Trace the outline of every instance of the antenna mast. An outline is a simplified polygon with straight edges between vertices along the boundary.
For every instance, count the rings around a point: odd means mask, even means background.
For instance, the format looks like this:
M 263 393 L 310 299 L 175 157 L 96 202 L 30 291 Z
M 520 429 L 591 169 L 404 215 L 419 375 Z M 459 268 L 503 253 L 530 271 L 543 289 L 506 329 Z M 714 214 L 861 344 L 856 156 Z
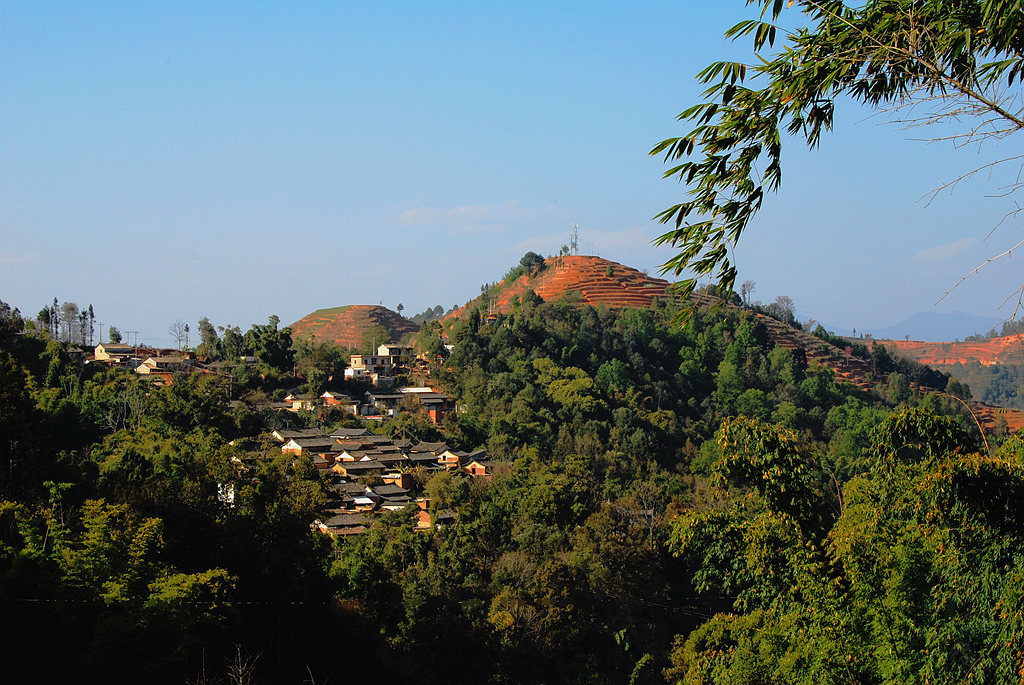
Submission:
M 570 235 L 570 254 L 575 255 L 579 255 L 578 232 L 578 223 L 574 223 L 573 229 Z

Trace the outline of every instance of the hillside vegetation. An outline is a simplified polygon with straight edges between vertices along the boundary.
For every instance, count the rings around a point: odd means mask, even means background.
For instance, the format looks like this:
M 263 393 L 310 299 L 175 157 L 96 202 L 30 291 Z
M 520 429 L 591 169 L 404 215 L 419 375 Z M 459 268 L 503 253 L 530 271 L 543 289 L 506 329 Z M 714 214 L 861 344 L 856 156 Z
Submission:
M 566 297 L 548 303 L 527 294 L 502 314 L 472 307 L 460 320 L 425 327 L 417 342 L 435 350 L 445 335 L 452 353 L 431 356 L 430 377 L 460 405 L 437 426 L 411 408 L 373 428 L 408 441 L 441 439 L 461 451 L 486 448 L 494 466 L 490 479 L 444 470 L 410 472 L 443 524 L 418 531 L 412 507 L 375 517 L 362 534 L 332 538 L 310 528 L 328 506 L 329 484 L 310 458 L 285 455 L 267 436 L 284 421 L 331 430 L 316 413 L 275 412 L 254 400 L 228 404 L 225 384 L 214 374 L 177 377 L 170 387 L 148 386 L 131 373 L 77 362 L 44 332 L 3 337 L 0 361 L 0 597 L 5 671 L 14 680 L 182 683 L 232 679 L 243 670 L 253 682 L 291 683 L 341 681 L 357 670 L 422 683 L 631 683 L 1010 682 L 1024 665 L 1024 524 L 1024 445 L 1001 431 L 982 438 L 959 401 L 915 391 L 899 370 L 862 388 L 824 362 L 854 356 L 814 337 L 816 348 L 775 343 L 807 341 L 796 329 L 736 307 L 698 308 L 684 328 L 672 323 L 680 304 L 663 296 L 644 309 L 585 305 Z M 58 643 L 61 659 L 41 658 Z

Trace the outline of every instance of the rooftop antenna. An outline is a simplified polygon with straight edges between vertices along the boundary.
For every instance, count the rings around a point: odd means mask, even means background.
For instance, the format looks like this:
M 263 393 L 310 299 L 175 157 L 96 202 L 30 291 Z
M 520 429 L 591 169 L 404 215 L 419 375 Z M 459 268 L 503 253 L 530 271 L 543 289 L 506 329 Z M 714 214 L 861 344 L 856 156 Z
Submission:
M 579 255 L 578 232 L 578 223 L 574 223 L 573 229 L 570 235 L 570 254 L 575 255 Z

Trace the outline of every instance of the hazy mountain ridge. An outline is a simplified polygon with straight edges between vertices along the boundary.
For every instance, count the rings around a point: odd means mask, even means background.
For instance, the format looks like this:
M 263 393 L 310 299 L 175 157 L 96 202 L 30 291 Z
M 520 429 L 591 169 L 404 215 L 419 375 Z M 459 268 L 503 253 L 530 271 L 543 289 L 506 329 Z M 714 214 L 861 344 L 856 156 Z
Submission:
M 865 328 L 859 332 L 870 333 L 874 339 L 905 339 L 907 335 L 912 340 L 935 342 L 946 342 L 964 339 L 973 335 L 984 334 L 1001 322 L 998 318 L 978 316 L 959 311 L 950 313 L 918 312 L 895 324 L 878 328 Z

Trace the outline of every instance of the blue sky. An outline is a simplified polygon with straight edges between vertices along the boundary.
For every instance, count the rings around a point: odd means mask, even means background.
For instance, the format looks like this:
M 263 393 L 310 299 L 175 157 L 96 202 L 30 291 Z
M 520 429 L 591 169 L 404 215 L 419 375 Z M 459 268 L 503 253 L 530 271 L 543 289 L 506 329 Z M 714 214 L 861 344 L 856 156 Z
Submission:
M 746 45 L 726 43 L 721 32 L 748 13 L 742 2 L 538 3 L 94 3 L 0 2 L 0 298 L 32 315 L 54 298 L 93 305 L 101 322 L 134 331 L 151 344 L 169 344 L 168 324 L 207 316 L 216 324 L 250 325 L 276 313 L 286 324 L 317 308 L 362 303 L 404 304 L 406 314 L 470 300 L 482 283 L 499 279 L 527 250 L 555 254 L 578 222 L 582 250 L 655 273 L 672 252 L 649 245 L 661 229 L 651 217 L 683 196 L 677 182 L 661 179 L 664 163 L 646 154 L 660 139 L 685 132 L 673 117 L 700 97 L 694 75 L 713 58 L 750 58 Z M 735 253 L 741 280 L 756 280 L 755 298 L 793 297 L 801 316 L 860 331 L 891 324 L 919 311 L 954 311 L 1002 317 L 1013 312 L 998 305 L 1021 281 L 1012 259 L 993 265 L 935 304 L 965 272 L 1019 241 L 1020 221 L 1005 222 L 987 242 L 985 236 L 1013 206 L 1011 198 L 993 198 L 1001 179 L 982 177 L 925 205 L 927 191 L 999 153 L 915 141 L 930 134 L 885 124 L 854 107 L 840 107 L 837 131 L 812 153 L 792 144 L 786 151 L 783 191 L 769 200 Z

